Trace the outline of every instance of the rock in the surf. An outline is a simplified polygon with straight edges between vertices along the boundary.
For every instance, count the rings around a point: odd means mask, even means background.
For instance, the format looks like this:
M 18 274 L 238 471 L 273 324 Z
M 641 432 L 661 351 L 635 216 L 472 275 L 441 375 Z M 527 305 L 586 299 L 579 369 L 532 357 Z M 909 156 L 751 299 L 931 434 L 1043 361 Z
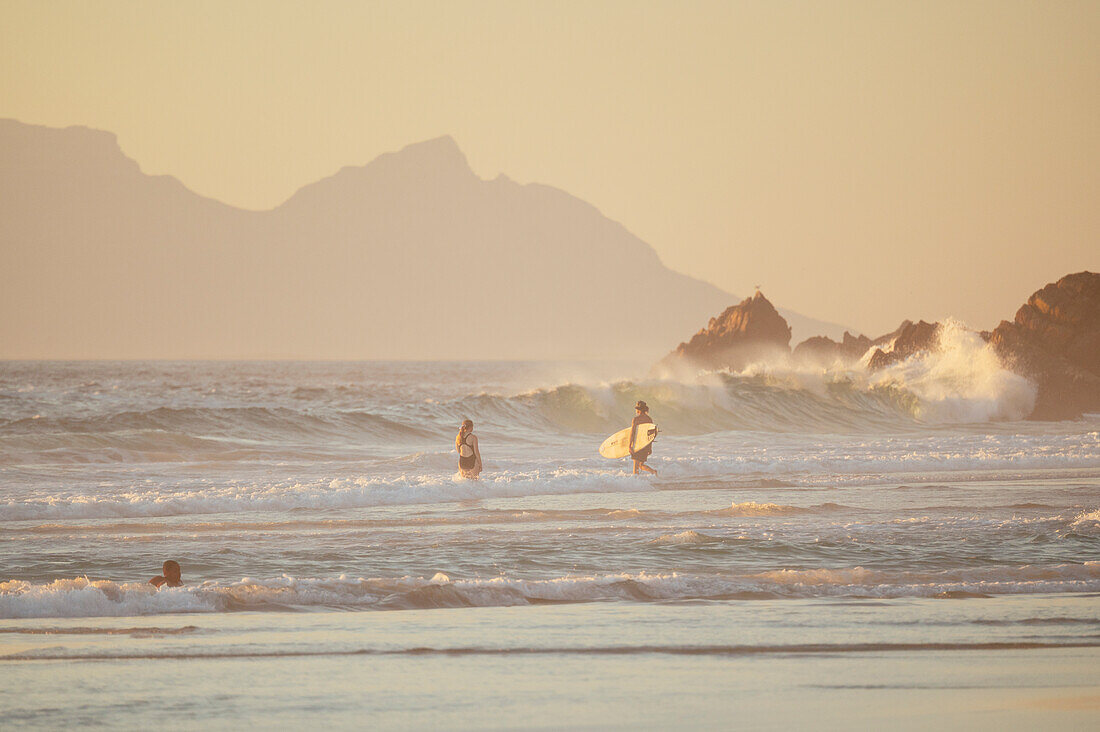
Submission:
M 1100 274 L 1086 271 L 1069 275 L 1035 292 L 1017 312 L 1014 321 L 1002 321 L 989 336 L 989 340 L 1007 367 L 1034 381 L 1038 388 L 1038 397 L 1031 419 L 1069 419 L 1078 417 L 1083 413 L 1100 411 Z
M 845 330 L 842 340 L 838 342 L 826 336 L 816 336 L 809 338 L 795 346 L 792 356 L 800 363 L 826 366 L 837 363 L 849 363 L 859 361 L 862 357 L 875 343 L 865 335 L 854 336 Z
M 893 346 L 889 351 L 878 347 L 868 362 L 868 370 L 875 371 L 918 354 L 938 350 L 940 332 L 942 327 L 940 323 L 929 323 L 922 320 L 917 323 L 906 321 L 892 334 L 876 339 L 875 344 L 887 345 L 892 340 Z
M 682 343 L 658 364 L 658 369 L 682 366 L 712 369 L 727 368 L 739 371 L 750 364 L 779 354 L 788 355 L 790 351 L 791 328 L 762 293 L 757 291 L 754 295 L 729 308 L 710 320 L 707 326 L 698 332 L 687 342 Z

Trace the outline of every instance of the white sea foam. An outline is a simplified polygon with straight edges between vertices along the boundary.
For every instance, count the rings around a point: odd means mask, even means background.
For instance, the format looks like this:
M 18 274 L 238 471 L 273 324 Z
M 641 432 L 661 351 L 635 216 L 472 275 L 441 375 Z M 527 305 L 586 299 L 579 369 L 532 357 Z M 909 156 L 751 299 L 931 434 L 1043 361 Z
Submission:
M 408 504 L 452 502 L 478 499 L 589 492 L 624 492 L 653 490 L 653 485 L 618 470 L 589 471 L 557 469 L 520 472 L 502 471 L 485 475 L 479 481 L 455 480 L 449 476 L 431 475 L 401 475 L 396 477 L 339 479 L 309 483 L 294 482 L 171 490 L 152 489 L 127 491 L 103 495 L 72 495 L 48 496 L 0 504 L 0 521 L 93 518 L 147 517 L 234 512 L 283 511 L 298 509 L 353 508 Z
M 858 366 L 840 362 L 824 369 L 817 363 L 801 363 L 782 356 L 752 364 L 737 374 L 742 377 L 762 377 L 781 387 L 824 396 L 834 395 L 841 385 L 857 393 L 875 394 L 887 391 L 895 394 L 898 407 L 925 423 L 940 424 L 1022 420 L 1033 410 L 1037 394 L 1036 386 L 1025 378 L 1005 368 L 995 351 L 979 334 L 957 320 L 947 319 L 942 325 L 935 348 L 890 365 L 876 372 L 869 372 L 866 368 L 873 348 L 866 353 Z M 892 351 L 894 344 L 890 342 L 881 348 L 887 352 Z
M 640 601 L 772 597 L 826 597 L 869 596 L 886 598 L 1100 591 L 1100 561 L 1047 566 L 989 567 L 927 572 L 876 570 L 859 567 L 831 569 L 777 570 L 756 573 L 719 575 L 627 573 L 535 579 L 501 578 L 454 580 L 440 572 L 429 579 L 418 577 L 384 578 L 297 578 L 288 576 L 266 579 L 244 579 L 231 583 L 206 582 L 201 585 L 156 589 L 146 584 L 70 579 L 40 585 L 18 580 L 0 583 L 0 618 L 127 616 L 305 607 L 356 607 L 379 610 L 475 606 L 505 606 L 547 602 Z
M 1091 475 L 1100 472 L 1100 442 L 1095 433 L 1080 433 L 1065 436 L 972 434 L 872 437 L 857 441 L 789 440 L 781 438 L 766 441 L 759 447 L 747 446 L 726 453 L 714 448 L 708 455 L 698 448 L 686 454 L 670 450 L 656 456 L 649 463 L 663 469 L 662 475 L 672 478 L 696 478 L 710 475 L 786 477 L 797 482 L 862 482 L 861 475 L 877 479 L 894 474 L 934 475 L 957 472 L 959 480 L 966 480 L 969 473 L 1059 470 L 1082 470 Z
M 716 515 L 736 517 L 761 516 L 783 516 L 807 513 L 812 509 L 772 503 L 761 503 L 751 501 L 740 503 L 733 503 L 730 507 L 707 512 Z
M 676 534 L 666 534 L 659 537 L 651 542 L 653 544 L 662 545 L 704 544 L 717 540 L 713 537 L 690 529 Z
M 1006 369 L 993 349 L 980 335 L 954 319 L 944 321 L 939 336 L 939 350 L 915 356 L 887 367 L 870 378 L 870 386 L 897 385 L 916 396 L 915 414 L 921 419 L 934 422 L 970 423 L 1024 419 L 1032 412 L 1037 394 L 1036 386 L 1025 378 Z
M 1100 509 L 1083 512 L 1076 516 L 1069 526 L 1069 529 L 1077 533 L 1088 534 L 1100 534 Z
M 614 463 L 593 458 L 566 460 L 557 466 L 549 459 L 498 461 L 477 481 L 455 480 L 449 473 L 431 469 L 394 473 L 392 465 L 370 476 L 196 485 L 188 481 L 58 490 L 42 486 L 23 498 L 10 491 L 8 500 L 0 503 L 0 522 L 18 520 L 61 520 L 79 518 L 114 518 L 360 507 L 436 503 L 479 499 L 594 492 L 614 493 L 652 490 L 667 481 L 696 480 L 713 476 L 724 480 L 782 478 L 791 485 L 860 484 L 890 481 L 892 475 L 908 481 L 927 482 L 948 473 L 952 481 L 1018 476 L 1024 471 L 1075 471 L 1093 476 L 1100 472 L 1100 437 L 1094 432 L 1067 434 L 945 434 L 819 439 L 809 442 L 798 436 L 778 436 L 765 439 L 703 442 L 693 445 L 663 442 L 649 462 L 661 472 L 659 480 L 632 477 Z

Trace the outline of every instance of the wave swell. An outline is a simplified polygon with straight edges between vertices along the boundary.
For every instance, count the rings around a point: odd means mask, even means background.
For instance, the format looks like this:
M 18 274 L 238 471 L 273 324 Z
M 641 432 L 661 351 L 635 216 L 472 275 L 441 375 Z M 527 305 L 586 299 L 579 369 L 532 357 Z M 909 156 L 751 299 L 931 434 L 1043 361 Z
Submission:
M 0 411 L 0 464 L 246 459 L 293 450 L 299 457 L 335 456 L 366 445 L 422 447 L 449 443 L 458 422 L 469 416 L 501 439 L 543 441 L 547 433 L 605 435 L 622 427 L 637 400 L 645 399 L 667 433 L 697 435 L 729 431 L 842 433 L 914 429 L 931 425 L 1017 420 L 1029 415 L 1036 391 L 1029 382 L 1005 369 L 981 337 L 959 324 L 949 323 L 942 330 L 940 351 L 917 356 L 872 374 L 860 367 L 807 368 L 787 360 L 758 364 L 740 373 L 701 373 L 687 380 L 647 379 L 598 384 L 566 384 L 509 395 L 500 393 L 457 394 L 451 399 L 415 399 L 410 391 L 367 411 L 357 407 L 344 386 L 297 388 L 281 394 L 266 384 L 236 384 L 244 391 L 225 398 L 216 393 L 173 396 L 171 390 L 151 393 L 138 403 L 158 406 L 136 410 L 133 399 L 97 397 L 76 407 L 71 392 L 59 392 L 32 398 L 22 392 L 14 411 Z
M 1035 566 L 976 568 L 923 573 L 854 567 L 837 569 L 783 569 L 759 573 L 719 575 L 614 574 L 543 579 L 494 578 L 452 580 L 442 573 L 430 578 L 298 578 L 286 576 L 261 580 L 246 578 L 232 584 L 209 581 L 197 586 L 157 590 L 149 585 L 77 578 L 38 584 L 17 580 L 0 583 L 0 618 L 124 616 L 313 608 L 392 610 L 617 601 L 629 602 L 827 597 L 976 597 L 1001 594 L 1100 591 L 1100 561 L 1043 567 Z

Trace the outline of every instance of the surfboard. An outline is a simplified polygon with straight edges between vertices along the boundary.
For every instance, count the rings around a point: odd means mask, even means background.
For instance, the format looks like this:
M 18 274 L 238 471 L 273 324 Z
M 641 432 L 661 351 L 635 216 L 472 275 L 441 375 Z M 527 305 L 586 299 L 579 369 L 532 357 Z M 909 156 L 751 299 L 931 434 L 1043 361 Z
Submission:
M 600 454 L 605 458 L 614 459 L 630 456 L 629 445 L 633 427 L 629 427 L 608 437 L 602 444 L 599 449 Z M 656 424 L 641 424 L 637 426 L 638 433 L 635 439 L 635 451 L 640 450 L 654 441 L 658 431 Z

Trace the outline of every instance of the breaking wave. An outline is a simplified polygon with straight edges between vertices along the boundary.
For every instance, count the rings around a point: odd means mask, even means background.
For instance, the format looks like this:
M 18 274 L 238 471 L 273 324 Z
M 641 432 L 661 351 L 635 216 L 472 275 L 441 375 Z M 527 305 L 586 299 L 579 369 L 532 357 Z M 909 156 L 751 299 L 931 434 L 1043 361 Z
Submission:
M 1075 533 L 1089 535 L 1100 535 L 1100 510 L 1083 512 L 1076 516 L 1069 526 L 1069 530 Z
M 742 503 L 733 503 L 730 507 L 707 512 L 714 515 L 734 517 L 769 516 L 785 516 L 809 513 L 818 510 L 840 509 L 844 508 L 836 504 L 826 504 L 813 508 L 807 508 L 771 503 L 759 503 L 751 501 Z
M 734 430 L 779 431 L 857 431 L 886 427 L 894 428 L 1025 419 L 1033 408 L 1037 390 L 1028 380 L 1003 368 L 996 354 L 979 335 L 951 322 L 942 331 L 940 352 L 923 354 L 871 374 L 861 367 L 827 369 L 799 367 L 789 359 L 756 364 L 741 372 L 703 372 L 688 380 L 656 379 L 618 382 L 599 386 L 569 384 L 508 397 L 483 394 L 440 406 L 448 415 L 475 414 L 493 424 L 573 432 L 605 433 L 616 428 L 638 399 L 645 399 L 666 431 L 691 435 Z
M 511 396 L 483 394 L 434 405 L 440 415 L 450 419 L 469 414 L 502 426 L 598 433 L 617 428 L 624 414 L 631 414 L 634 402 L 644 398 L 665 429 L 682 435 L 734 430 L 782 431 L 824 429 L 844 431 L 889 426 L 972 423 L 1025 419 L 1033 409 L 1037 392 L 1032 382 L 1006 369 L 993 349 L 976 333 L 957 321 L 947 320 L 940 330 L 938 350 L 922 353 L 871 374 L 860 364 L 837 364 L 828 369 L 797 364 L 788 356 L 754 364 L 740 372 L 702 372 L 686 379 L 651 379 L 594 385 L 568 384 Z
M 1036 386 L 1023 377 L 1005 368 L 991 345 L 985 342 L 979 334 L 953 319 L 948 319 L 939 330 L 939 351 L 920 354 L 890 366 L 869 378 L 871 385 L 892 384 L 904 389 L 915 396 L 914 412 L 917 417 L 930 422 L 963 422 L 970 423 L 1024 419 L 1032 412 L 1037 395 Z
M 450 441 L 456 422 L 469 416 L 504 439 L 529 439 L 551 433 L 605 435 L 619 428 L 637 400 L 646 399 L 665 431 L 683 436 L 745 430 L 769 432 L 857 432 L 1022 419 L 1030 413 L 1036 396 L 1033 384 L 1002 367 L 993 350 L 975 333 L 951 321 L 942 330 L 940 351 L 915 357 L 871 374 L 861 367 L 801 368 L 789 360 L 754 365 L 741 373 L 704 372 L 686 380 L 648 379 L 598 384 L 567 384 L 515 394 L 481 393 L 440 400 L 394 402 L 369 410 L 351 408 L 347 388 L 340 385 L 279 394 L 268 384 L 263 398 L 253 401 L 239 396 L 225 404 L 205 395 L 195 404 L 95 413 L 104 407 L 93 401 L 87 410 L 16 414 L 0 424 L 0 464 L 227 460 L 291 454 L 298 458 L 345 457 L 348 445 L 428 446 Z
M 541 603 L 632 602 L 830 597 L 976 597 L 1004 594 L 1100 591 L 1100 562 L 1090 561 L 1079 564 L 976 568 L 923 572 L 862 568 L 779 570 L 755 573 L 714 575 L 682 574 L 612 574 L 541 579 L 496 578 L 452 580 L 449 576 L 384 578 L 297 578 L 289 576 L 226 583 L 210 581 L 194 586 L 158 590 L 149 585 L 77 578 L 38 584 L 17 580 L 0 583 L 0 618 L 71 617 L 98 617 L 316 608 L 386 610 L 532 605 Z M 682 538 L 695 543 L 702 536 L 688 531 Z

